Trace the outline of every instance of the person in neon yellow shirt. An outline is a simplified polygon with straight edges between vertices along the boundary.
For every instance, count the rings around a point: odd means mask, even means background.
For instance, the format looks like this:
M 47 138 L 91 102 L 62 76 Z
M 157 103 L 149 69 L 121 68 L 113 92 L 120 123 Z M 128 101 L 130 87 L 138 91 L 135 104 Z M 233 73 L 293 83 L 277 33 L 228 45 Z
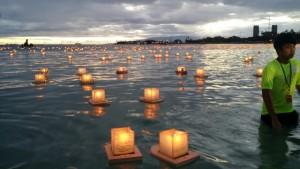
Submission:
M 298 125 L 298 113 L 294 110 L 293 105 L 293 98 L 296 89 L 300 94 L 300 63 L 297 59 L 293 58 L 295 53 L 296 39 L 294 35 L 290 33 L 285 32 L 278 35 L 275 39 L 273 44 L 278 56 L 278 57 L 270 62 L 264 67 L 261 85 L 262 89 L 263 104 L 261 114 L 261 121 L 266 124 L 272 126 L 273 128 L 280 129 L 284 125 L 288 126 L 291 125 Z

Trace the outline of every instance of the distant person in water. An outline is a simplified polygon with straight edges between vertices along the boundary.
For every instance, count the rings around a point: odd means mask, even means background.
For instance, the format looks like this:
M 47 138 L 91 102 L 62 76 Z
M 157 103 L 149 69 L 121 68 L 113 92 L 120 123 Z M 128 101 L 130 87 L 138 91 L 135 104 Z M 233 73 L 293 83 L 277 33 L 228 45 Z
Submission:
M 25 43 L 20 46 L 23 48 L 33 47 L 33 44 L 28 44 L 28 39 L 26 39 Z
M 300 61 L 294 58 L 296 43 L 296 38 L 293 34 L 284 32 L 285 33 L 278 34 L 273 43 L 275 49 L 278 57 L 267 64 L 264 69 L 261 83 L 262 89 L 263 105 L 261 115 L 261 121 L 266 124 L 276 129 L 280 129 L 283 126 L 294 126 L 298 124 L 298 114 L 293 106 L 293 100 L 296 89 L 300 94 Z

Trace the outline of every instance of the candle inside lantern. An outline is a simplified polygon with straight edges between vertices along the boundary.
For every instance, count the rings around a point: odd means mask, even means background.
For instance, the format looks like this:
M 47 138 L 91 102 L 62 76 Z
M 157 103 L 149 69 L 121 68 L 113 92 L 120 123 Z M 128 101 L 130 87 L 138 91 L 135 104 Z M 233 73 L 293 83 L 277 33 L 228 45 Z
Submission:
M 205 70 L 200 68 L 196 69 L 196 75 L 194 76 L 198 77 L 202 77 L 201 78 L 205 77 Z
M 91 74 L 82 74 L 82 76 L 80 78 L 81 83 L 86 84 L 92 83 L 93 82 L 93 78 Z
M 256 71 L 256 76 L 258 77 L 262 77 L 263 71 L 263 69 L 261 68 L 257 68 Z
M 158 88 L 145 88 L 144 91 L 144 100 L 147 101 L 151 102 L 155 101 L 160 100 L 160 92 Z
M 35 74 L 35 82 L 38 83 L 44 83 L 48 80 L 47 79 L 45 75 L 46 74 L 39 73 L 37 74 Z
M 77 71 L 78 76 L 79 75 L 82 75 L 87 73 L 87 69 L 84 67 L 79 67 Z
M 134 131 L 129 127 L 125 127 L 121 128 L 115 128 L 111 129 L 111 141 L 112 151 L 113 155 L 122 155 L 127 154 L 134 153 L 134 149 L 135 145 L 134 140 Z
M 96 89 L 92 90 L 92 101 L 95 103 L 102 103 L 106 101 L 105 90 L 103 89 Z
M 176 158 L 187 154 L 188 152 L 188 136 L 187 132 L 181 131 L 175 129 L 171 129 L 169 130 L 165 130 L 160 132 L 159 135 L 159 152 L 171 158 Z

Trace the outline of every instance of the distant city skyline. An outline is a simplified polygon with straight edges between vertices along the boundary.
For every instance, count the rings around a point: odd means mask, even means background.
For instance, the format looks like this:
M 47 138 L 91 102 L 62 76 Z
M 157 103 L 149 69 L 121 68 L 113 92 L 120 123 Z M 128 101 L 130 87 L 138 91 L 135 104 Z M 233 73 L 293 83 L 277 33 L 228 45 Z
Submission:
M 265 31 L 270 31 L 269 21 L 271 25 L 278 25 L 278 32 L 293 29 L 300 32 L 300 1 L 296 0 L 291 0 L 287 2 L 284 0 L 254 0 L 250 1 L 242 0 L 187 0 L 183 1 L 177 0 L 172 1 L 162 0 L 116 0 L 112 1 L 108 0 L 88 0 L 84 1 L 76 0 L 69 0 L 63 1 L 55 0 L 51 1 L 25 0 L 21 1 L 15 0 L 0 0 L 1 4 L 0 9 L 0 44 L 13 43 L 23 43 L 27 37 L 31 43 L 41 44 L 46 43 L 52 44 L 63 43 L 88 43 L 92 44 L 107 43 L 114 43 L 118 41 L 142 39 L 146 39 L 151 37 L 184 36 L 197 37 L 220 36 L 228 37 L 230 36 L 253 37 L 253 25 L 259 25 L 260 32 Z

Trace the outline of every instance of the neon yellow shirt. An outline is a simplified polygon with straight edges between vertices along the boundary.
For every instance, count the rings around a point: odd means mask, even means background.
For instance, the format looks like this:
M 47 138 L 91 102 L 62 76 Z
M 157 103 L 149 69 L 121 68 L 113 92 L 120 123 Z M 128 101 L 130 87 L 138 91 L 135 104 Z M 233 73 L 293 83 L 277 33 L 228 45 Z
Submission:
M 290 64 L 282 64 L 280 65 L 280 63 L 278 60 L 274 59 L 274 60 L 268 63 L 265 67 L 263 71 L 262 81 L 261 83 L 262 89 L 271 89 L 273 105 L 274 106 L 274 110 L 276 114 L 292 112 L 294 110 L 293 105 L 293 104 L 288 102 L 286 98 L 286 97 L 288 93 L 288 85 L 286 82 L 284 74 L 282 70 L 281 65 L 282 65 L 283 68 L 288 82 L 291 86 L 290 87 L 290 91 L 289 93 L 292 97 L 293 99 L 295 93 L 296 85 L 300 85 L 300 63 L 298 60 L 294 59 L 290 59 L 290 61 L 292 68 L 292 79 L 290 83 L 290 79 Z M 263 103 L 261 115 L 265 115 L 269 113 L 268 112 L 264 103 Z

